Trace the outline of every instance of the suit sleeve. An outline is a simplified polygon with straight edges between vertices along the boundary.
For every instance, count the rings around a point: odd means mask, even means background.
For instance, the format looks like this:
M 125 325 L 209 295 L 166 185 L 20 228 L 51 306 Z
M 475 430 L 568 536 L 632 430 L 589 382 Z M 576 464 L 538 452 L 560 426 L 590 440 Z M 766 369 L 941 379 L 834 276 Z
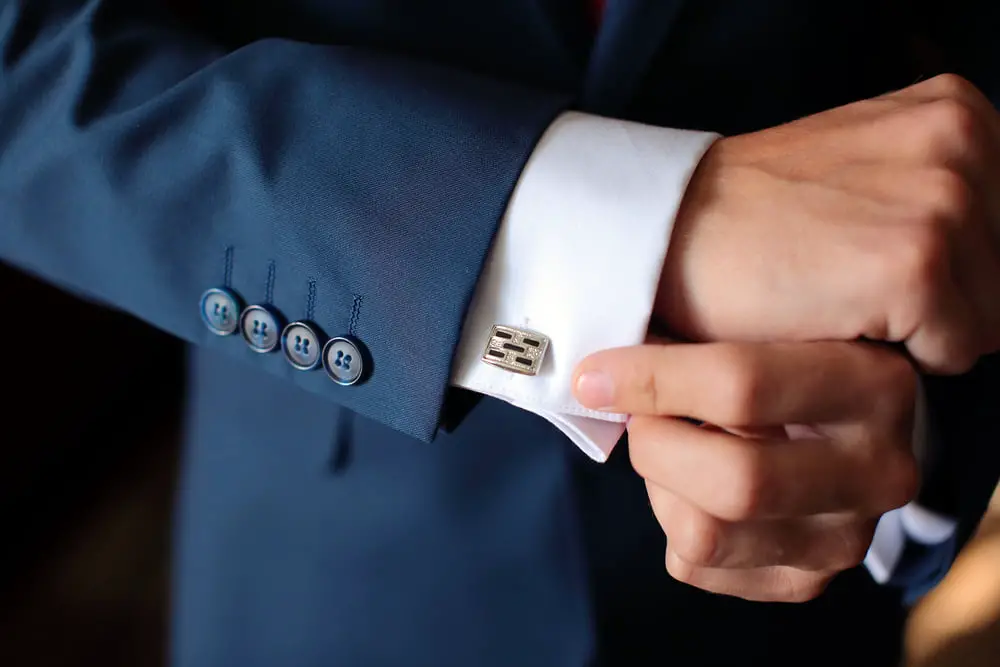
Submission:
M 266 39 L 229 52 L 172 24 L 155 3 L 126 0 L 0 0 L 0 259 L 118 308 L 189 341 L 234 355 L 371 418 L 426 441 L 436 432 L 464 315 L 507 201 L 534 144 L 567 102 L 559 97 L 419 61 L 351 48 Z M 323 374 L 297 372 L 278 354 L 256 355 L 236 336 L 216 337 L 201 323 L 200 294 L 215 286 L 228 286 L 247 303 L 268 303 L 288 320 L 311 319 L 330 336 L 351 333 L 364 343 L 372 361 L 369 381 L 349 389 L 336 385 Z M 67 354 L 72 350 L 73 322 L 60 322 L 66 329 Z

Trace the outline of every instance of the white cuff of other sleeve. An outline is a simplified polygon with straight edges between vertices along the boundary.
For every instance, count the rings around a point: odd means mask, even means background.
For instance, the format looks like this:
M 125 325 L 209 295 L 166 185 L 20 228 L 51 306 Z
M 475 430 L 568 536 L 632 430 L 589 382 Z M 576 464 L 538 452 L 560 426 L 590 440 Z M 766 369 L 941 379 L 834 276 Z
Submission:
M 954 518 L 937 513 L 921 506 L 914 501 L 902 507 L 887 513 L 880 518 L 871 545 L 863 563 L 876 582 L 882 584 L 890 580 L 900 562 L 908 541 L 926 545 L 943 544 L 955 534 L 958 524 Z M 913 448 L 921 469 L 925 466 L 928 449 L 936 445 L 928 432 L 926 396 L 921 385 L 918 389 L 914 423 Z

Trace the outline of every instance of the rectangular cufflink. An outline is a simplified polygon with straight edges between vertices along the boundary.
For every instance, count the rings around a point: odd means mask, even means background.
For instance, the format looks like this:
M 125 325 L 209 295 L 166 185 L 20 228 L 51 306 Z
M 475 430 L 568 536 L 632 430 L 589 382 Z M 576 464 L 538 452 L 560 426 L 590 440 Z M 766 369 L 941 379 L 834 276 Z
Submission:
M 549 342 L 547 337 L 536 332 L 500 325 L 494 325 L 481 360 L 488 364 L 516 373 L 533 376 L 538 373 L 545 355 Z

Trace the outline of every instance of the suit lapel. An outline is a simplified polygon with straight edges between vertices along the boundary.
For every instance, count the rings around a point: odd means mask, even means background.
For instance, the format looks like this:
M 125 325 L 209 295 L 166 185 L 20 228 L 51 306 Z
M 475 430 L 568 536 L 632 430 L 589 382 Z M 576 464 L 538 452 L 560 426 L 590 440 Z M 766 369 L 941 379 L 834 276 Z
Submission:
M 685 0 L 607 0 L 604 19 L 592 49 L 583 90 L 583 105 L 585 109 L 606 114 L 621 112 L 636 91 L 653 58 L 664 42 Z M 574 0 L 577 5 L 582 5 L 584 0 Z

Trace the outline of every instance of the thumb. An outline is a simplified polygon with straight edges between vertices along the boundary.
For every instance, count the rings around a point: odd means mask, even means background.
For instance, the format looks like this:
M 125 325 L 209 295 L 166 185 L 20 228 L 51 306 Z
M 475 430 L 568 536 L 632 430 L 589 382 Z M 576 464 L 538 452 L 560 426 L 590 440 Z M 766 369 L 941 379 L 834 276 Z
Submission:
M 608 412 L 638 415 L 679 417 L 728 426 L 752 426 L 837 421 L 869 413 L 873 401 L 891 384 L 900 382 L 899 367 L 912 374 L 909 364 L 895 354 L 875 346 L 856 343 L 818 342 L 757 344 L 715 343 L 635 346 L 605 350 L 585 358 L 574 371 L 573 388 L 577 400 L 586 407 Z
M 573 391 L 576 398 L 583 406 L 600 411 L 647 415 L 656 414 L 671 414 L 671 408 L 677 407 L 674 395 L 685 384 L 671 372 L 674 364 L 672 360 L 681 357 L 679 348 L 696 347 L 685 345 L 674 346 L 663 344 L 648 343 L 641 345 L 604 350 L 588 356 L 576 367 L 573 378 Z M 672 355 L 664 354 L 667 349 L 674 351 Z

